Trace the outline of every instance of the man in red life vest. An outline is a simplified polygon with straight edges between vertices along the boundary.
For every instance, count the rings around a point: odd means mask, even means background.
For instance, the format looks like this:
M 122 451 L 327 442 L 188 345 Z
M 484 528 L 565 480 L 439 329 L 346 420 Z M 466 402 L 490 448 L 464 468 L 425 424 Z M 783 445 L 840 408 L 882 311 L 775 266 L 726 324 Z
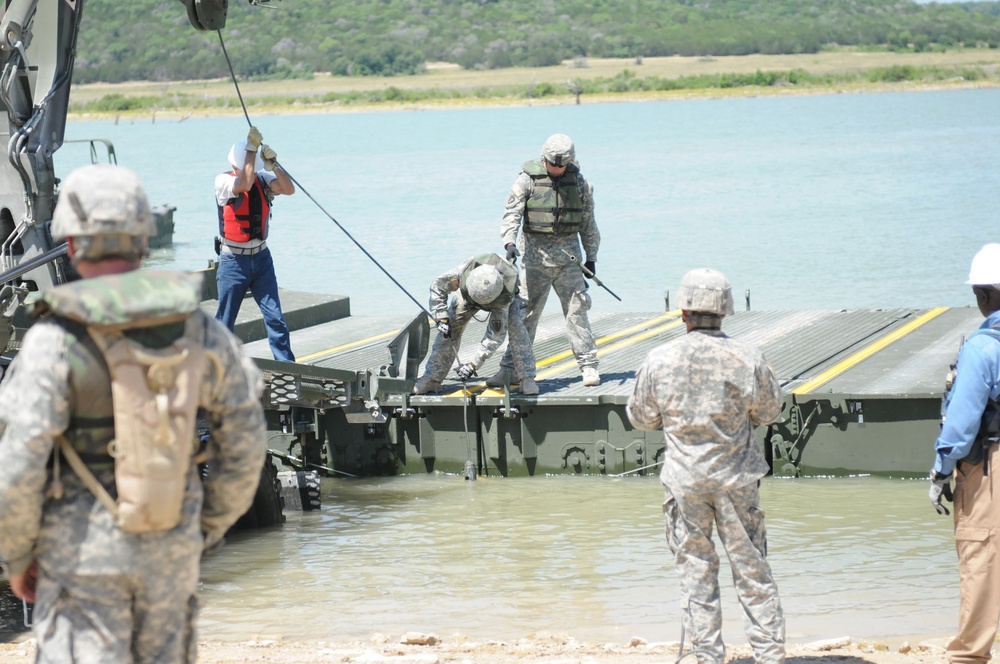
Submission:
M 271 203 L 275 194 L 292 195 L 296 189 L 288 174 L 278 165 L 274 150 L 261 144 L 262 136 L 257 127 L 251 127 L 246 140 L 235 144 L 228 155 L 232 170 L 216 177 L 215 188 L 219 220 L 219 262 L 217 278 L 219 304 L 216 317 L 232 331 L 244 296 L 249 288 L 263 316 L 272 353 L 276 360 L 295 362 L 290 346 L 289 331 L 282 314 L 272 258 L 266 243 L 269 227 Z

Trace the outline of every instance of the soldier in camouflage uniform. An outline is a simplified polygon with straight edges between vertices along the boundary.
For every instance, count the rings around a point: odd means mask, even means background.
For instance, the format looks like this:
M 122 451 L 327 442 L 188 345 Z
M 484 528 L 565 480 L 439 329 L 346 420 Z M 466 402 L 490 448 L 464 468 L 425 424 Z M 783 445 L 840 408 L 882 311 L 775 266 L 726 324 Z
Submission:
M 34 623 L 39 662 L 126 662 L 171 664 L 196 661 L 196 595 L 202 551 L 218 542 L 253 500 L 265 453 L 260 376 L 228 329 L 199 310 L 201 276 L 176 272 L 149 272 L 137 269 L 155 226 L 145 193 L 135 173 L 115 166 L 97 165 L 78 169 L 66 177 L 52 223 L 52 236 L 67 239 L 71 260 L 83 279 L 48 291 L 35 309 L 40 318 L 30 329 L 0 389 L 0 457 L 0 554 L 14 594 L 35 604 Z M 196 463 L 178 466 L 176 528 L 132 535 L 86 485 L 83 476 L 67 466 L 74 455 L 108 495 L 122 497 L 116 481 L 115 443 L 124 433 L 114 412 L 110 369 L 91 332 L 107 327 L 119 330 L 155 355 L 182 343 L 207 357 L 206 369 L 193 379 L 189 408 L 200 407 L 214 432 L 207 449 L 208 477 L 202 482 Z M 194 425 L 179 442 L 197 447 Z
M 507 336 L 514 364 L 522 378 L 520 386 L 522 394 L 533 395 L 539 391 L 534 379 L 535 373 L 534 357 L 515 294 L 517 290 L 518 274 L 516 268 L 499 256 L 491 253 L 472 257 L 456 268 L 441 275 L 430 285 L 430 308 L 439 332 L 422 376 L 414 386 L 414 394 L 423 394 L 441 389 L 441 383 L 454 362 L 464 328 L 480 309 L 489 312 L 487 327 L 479 349 L 473 357 L 458 368 L 458 377 L 464 381 L 474 376 L 476 371 L 497 349 Z
M 571 256 L 580 258 L 582 241 L 586 267 L 596 274 L 596 259 L 600 244 L 600 233 L 595 221 L 592 189 L 580 173 L 572 140 L 564 134 L 553 134 L 544 143 L 540 159 L 526 162 L 508 197 L 501 226 L 501 236 L 510 262 L 523 254 L 519 299 L 523 301 L 525 327 L 533 345 L 539 320 L 551 289 L 555 290 L 561 302 L 571 346 L 583 376 L 584 386 L 600 385 L 596 347 L 588 316 L 591 300 L 581 268 L 570 260 Z M 487 381 L 487 385 L 497 387 L 520 380 L 509 349 L 501 361 L 501 370 Z
M 696 650 L 717 662 L 725 661 L 725 649 L 721 634 L 722 618 L 718 577 L 719 560 L 710 536 L 714 523 L 728 556 L 743 614 L 745 630 L 757 664 L 774 664 L 784 661 L 784 621 L 777 588 L 766 558 L 766 532 L 758 495 L 759 480 L 769 468 L 754 438 L 753 427 L 776 420 L 783 403 L 777 379 L 760 351 L 721 332 L 722 317 L 733 312 L 731 286 L 723 274 L 710 269 L 696 269 L 685 274 L 677 296 L 688 334 L 651 350 L 636 376 L 635 388 L 626 408 L 631 423 L 642 430 L 664 430 L 664 464 L 659 478 L 665 489 L 666 535 L 681 582 L 684 628 Z

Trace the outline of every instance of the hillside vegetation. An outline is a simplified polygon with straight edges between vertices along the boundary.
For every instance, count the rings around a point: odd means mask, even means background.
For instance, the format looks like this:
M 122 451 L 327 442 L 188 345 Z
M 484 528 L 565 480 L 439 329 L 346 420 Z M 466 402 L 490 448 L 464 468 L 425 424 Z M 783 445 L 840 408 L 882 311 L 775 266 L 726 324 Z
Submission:
M 251 6 L 244 0 L 232 0 L 223 37 L 237 75 L 245 79 L 307 78 L 314 72 L 329 72 L 336 76 L 385 76 L 420 73 L 428 62 L 454 63 L 468 70 L 552 66 L 566 60 L 594 58 L 650 58 L 660 56 L 712 56 L 815 53 L 848 45 L 862 50 L 935 51 L 964 48 L 996 49 L 1000 42 L 1000 2 L 921 4 L 909 0 L 502 0 L 274 0 L 266 7 Z M 86 0 L 74 78 L 74 83 L 195 80 L 229 76 L 217 33 L 195 31 L 189 24 L 184 6 L 176 0 Z

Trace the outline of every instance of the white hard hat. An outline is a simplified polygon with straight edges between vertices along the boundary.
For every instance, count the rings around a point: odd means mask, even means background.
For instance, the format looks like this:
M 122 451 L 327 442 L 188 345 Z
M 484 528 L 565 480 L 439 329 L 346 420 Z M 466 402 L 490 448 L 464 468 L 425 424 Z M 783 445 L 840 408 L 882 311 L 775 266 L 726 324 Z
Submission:
M 466 287 L 470 298 L 478 304 L 485 306 L 489 304 L 500 295 L 503 288 L 503 279 L 498 270 L 493 265 L 480 265 L 472 270 L 467 280 Z
M 734 314 L 734 307 L 731 285 L 723 273 L 707 268 L 699 268 L 688 271 L 682 279 L 678 292 L 678 306 L 681 310 L 708 313 L 722 316 Z
M 241 169 L 245 161 L 245 155 L 247 151 L 247 142 L 244 140 L 234 144 L 231 149 L 228 156 L 229 163 L 236 169 Z M 254 169 L 257 171 L 264 170 L 264 164 L 258 152 L 256 157 Z
M 984 245 L 973 258 L 968 279 L 965 284 L 971 285 L 994 286 L 1000 288 L 1000 243 L 991 243 Z

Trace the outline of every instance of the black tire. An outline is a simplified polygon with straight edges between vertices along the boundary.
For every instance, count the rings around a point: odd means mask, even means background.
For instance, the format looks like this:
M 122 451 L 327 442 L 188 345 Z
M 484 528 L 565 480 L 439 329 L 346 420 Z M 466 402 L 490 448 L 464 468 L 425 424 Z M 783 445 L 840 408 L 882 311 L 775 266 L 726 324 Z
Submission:
M 277 469 L 270 454 L 268 454 L 261 472 L 261 476 L 253 502 L 250 508 L 237 522 L 234 526 L 234 530 L 242 530 L 259 528 L 282 524 L 285 519 L 283 512 L 284 503 L 281 484 L 277 476 Z
M 315 470 L 303 471 L 286 470 L 278 473 L 278 479 L 282 486 L 284 505 L 287 510 L 315 511 L 321 509 L 321 487 L 320 476 Z

